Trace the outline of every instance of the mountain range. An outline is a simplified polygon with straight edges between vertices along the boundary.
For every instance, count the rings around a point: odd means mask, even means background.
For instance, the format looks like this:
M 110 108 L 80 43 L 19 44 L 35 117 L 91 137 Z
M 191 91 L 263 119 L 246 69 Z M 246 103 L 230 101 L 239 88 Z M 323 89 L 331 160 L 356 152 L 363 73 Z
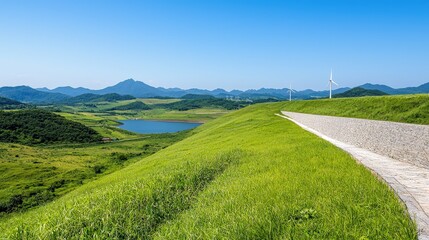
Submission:
M 98 90 L 94 90 L 80 87 L 76 88 L 67 86 L 53 89 L 43 88 L 34 89 L 28 86 L 6 87 L 0 88 L 0 96 L 5 97 L 22 102 L 39 104 L 48 103 L 59 103 L 71 98 L 84 94 L 94 94 L 101 95 L 113 93 L 124 95 L 129 95 L 140 98 L 147 97 L 167 97 L 178 98 L 190 94 L 209 95 L 221 98 L 246 98 L 254 99 L 271 98 L 286 99 L 289 97 L 288 88 L 278 89 L 270 88 L 252 89 L 244 91 L 238 90 L 227 91 L 223 89 L 208 90 L 204 89 L 187 89 L 154 87 L 140 81 L 136 81 L 132 79 L 128 79 L 115 85 Z M 378 90 L 390 94 L 402 94 L 429 93 L 429 82 L 416 87 L 399 88 L 397 89 L 385 85 L 373 84 L 368 83 L 357 87 L 359 87 L 370 90 Z M 329 95 L 329 91 L 318 91 L 308 89 L 300 91 L 293 92 L 293 99 L 303 99 L 322 98 Z M 344 87 L 333 90 L 333 94 L 340 94 L 352 88 Z

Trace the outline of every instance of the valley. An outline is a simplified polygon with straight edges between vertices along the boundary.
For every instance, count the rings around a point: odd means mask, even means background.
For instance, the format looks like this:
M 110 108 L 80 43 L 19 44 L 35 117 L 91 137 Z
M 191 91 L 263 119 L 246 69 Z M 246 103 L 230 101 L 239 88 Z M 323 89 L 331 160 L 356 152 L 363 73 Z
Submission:
M 109 98 L 90 95 L 86 95 L 64 104 L 48 105 L 41 105 L 34 109 L 19 110 L 21 106 L 19 102 L 9 101 L 5 103 L 16 109 L 0 112 L 0 167 L 3 171 L 0 175 L 0 218 L 5 218 L 14 213 L 23 212 L 47 203 L 58 198 L 82 185 L 123 168 L 179 141 L 191 135 L 192 130 L 175 133 L 151 134 L 139 134 L 120 129 L 120 120 L 135 119 L 147 119 L 206 122 L 232 111 L 226 109 L 209 107 L 193 109 L 184 111 L 166 109 L 158 106 L 181 101 L 183 99 L 139 99 L 127 97 L 127 99 L 120 95 L 109 95 Z M 121 106 L 129 106 L 135 103 L 142 103 L 147 109 L 135 108 L 126 108 L 120 109 Z M 108 142 L 101 142 L 102 138 Z

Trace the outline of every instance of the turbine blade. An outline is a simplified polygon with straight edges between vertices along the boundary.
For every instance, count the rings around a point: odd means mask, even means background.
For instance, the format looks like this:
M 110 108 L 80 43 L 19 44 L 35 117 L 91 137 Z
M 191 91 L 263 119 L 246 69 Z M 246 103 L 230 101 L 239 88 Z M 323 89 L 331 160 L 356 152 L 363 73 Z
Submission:
M 335 81 L 331 80 L 332 82 L 333 83 L 338 86 L 339 86 Z

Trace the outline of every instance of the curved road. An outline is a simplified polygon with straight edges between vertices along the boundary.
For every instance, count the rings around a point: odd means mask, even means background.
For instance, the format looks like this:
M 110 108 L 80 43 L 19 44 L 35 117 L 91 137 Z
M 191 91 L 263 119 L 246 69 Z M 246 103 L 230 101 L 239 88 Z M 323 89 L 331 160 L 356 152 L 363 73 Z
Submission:
M 424 125 L 408 124 L 382 121 L 326 116 L 281 111 L 283 115 L 279 115 L 294 122 L 306 130 L 311 132 L 321 137 L 348 152 L 360 162 L 383 178 L 396 192 L 406 205 L 411 216 L 416 220 L 419 230 L 419 239 L 429 239 L 429 125 Z

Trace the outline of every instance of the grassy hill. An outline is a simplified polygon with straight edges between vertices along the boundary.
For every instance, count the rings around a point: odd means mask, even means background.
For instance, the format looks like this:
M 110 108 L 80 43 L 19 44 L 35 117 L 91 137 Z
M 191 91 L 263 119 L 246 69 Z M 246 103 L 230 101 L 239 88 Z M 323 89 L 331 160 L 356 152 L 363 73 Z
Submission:
M 215 97 L 211 95 L 197 94 L 187 94 L 183 96 L 182 95 L 181 99 L 215 99 Z
M 84 94 L 69 98 L 64 100 L 58 103 L 64 104 L 71 105 L 82 103 L 101 102 L 112 102 L 117 101 L 130 100 L 135 99 L 135 97 L 128 95 L 121 95 L 114 93 L 112 93 L 101 95 L 89 93 L 85 93 L 87 94 Z
M 53 200 L 90 181 L 103 175 L 109 174 L 142 158 L 150 155 L 188 136 L 188 132 L 140 136 L 133 136 L 127 140 L 108 143 L 88 144 L 67 144 L 43 146 L 27 146 L 16 144 L 0 143 L 0 218 L 18 211 L 24 211 Z
M 250 105 L 250 102 L 240 101 L 234 101 L 216 98 L 203 98 L 201 99 L 185 99 L 181 101 L 165 104 L 159 104 L 155 106 L 157 107 L 172 110 L 186 111 L 188 110 L 202 108 L 221 108 L 229 110 L 238 109 Z
M 5 98 L 0 96 L 0 109 L 14 109 L 27 107 L 29 105 L 11 99 Z
M 114 173 L 87 184 L 53 202 L 32 211 L 0 220 L 0 238 L 71 239 L 190 239 L 204 238 L 220 239 L 417 239 L 416 227 L 406 213 L 405 209 L 393 192 L 366 169 L 345 153 L 329 143 L 303 130 L 291 122 L 273 115 L 285 107 L 286 103 L 254 105 L 219 118 L 193 130 L 194 135 Z
M 370 90 L 358 87 L 356 87 L 342 93 L 336 94 L 331 97 L 336 98 L 340 98 L 355 97 L 374 96 L 379 96 L 388 95 L 388 94 L 379 90 Z
M 51 143 L 80 143 L 101 141 L 101 136 L 96 131 L 82 124 L 68 120 L 62 117 L 50 112 L 42 110 L 24 110 L 20 111 L 12 111 L 10 112 L 0 111 L 0 142 L 28 144 Z
M 136 101 L 134 102 L 133 102 L 123 105 L 112 108 L 109 110 L 150 110 L 151 108 L 150 106 L 140 101 Z
M 401 122 L 408 123 L 429 124 L 429 95 L 425 94 L 426 95 L 413 95 L 391 96 L 369 97 L 342 99 L 327 99 L 298 101 L 286 102 L 283 106 L 282 110 L 289 111 L 307 113 L 336 116 L 350 117 Z

